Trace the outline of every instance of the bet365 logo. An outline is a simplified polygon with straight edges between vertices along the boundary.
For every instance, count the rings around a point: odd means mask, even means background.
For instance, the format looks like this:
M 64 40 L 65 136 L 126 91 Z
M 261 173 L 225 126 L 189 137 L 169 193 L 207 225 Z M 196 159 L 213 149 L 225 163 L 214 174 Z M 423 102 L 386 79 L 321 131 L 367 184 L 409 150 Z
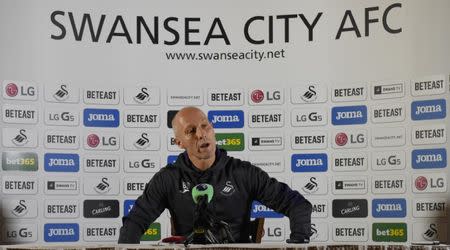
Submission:
M 242 133 L 217 133 L 216 136 L 217 146 L 224 149 L 228 151 L 243 151 L 245 146 L 244 143 L 244 134 Z
M 152 223 L 146 231 L 145 231 L 140 240 L 143 241 L 159 241 L 161 238 L 161 224 L 156 222 L 154 223 Z

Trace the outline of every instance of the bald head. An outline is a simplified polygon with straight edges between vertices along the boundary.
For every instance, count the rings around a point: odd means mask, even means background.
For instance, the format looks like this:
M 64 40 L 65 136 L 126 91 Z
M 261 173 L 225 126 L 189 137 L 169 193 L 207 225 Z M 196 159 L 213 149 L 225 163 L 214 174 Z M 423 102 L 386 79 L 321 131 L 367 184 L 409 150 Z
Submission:
M 172 128 L 176 137 L 178 137 L 181 128 L 181 124 L 185 122 L 187 118 L 195 116 L 202 116 L 206 119 L 207 119 L 206 115 L 203 112 L 203 111 L 196 107 L 190 106 L 189 107 L 185 107 L 178 111 L 172 120 L 171 125 L 172 123 Z

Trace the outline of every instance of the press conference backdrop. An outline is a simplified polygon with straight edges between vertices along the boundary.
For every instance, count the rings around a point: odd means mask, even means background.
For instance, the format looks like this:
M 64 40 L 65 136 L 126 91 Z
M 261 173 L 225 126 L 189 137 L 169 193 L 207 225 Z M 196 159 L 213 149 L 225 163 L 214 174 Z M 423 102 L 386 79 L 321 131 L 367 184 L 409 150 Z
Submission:
M 151 177 L 162 167 L 175 160 L 180 151 L 174 143 L 169 121 L 177 110 L 186 105 L 197 106 L 204 110 L 216 129 L 217 144 L 232 155 L 251 162 L 306 196 L 313 204 L 312 241 L 320 243 L 346 242 L 365 243 L 441 241 L 449 242 L 448 138 L 449 120 L 447 113 L 449 99 L 450 43 L 448 1 L 202 1 L 179 2 L 163 1 L 2 1 L 0 5 L 1 151 L 1 241 L 6 244 L 17 243 L 116 242 L 122 217 L 127 214 Z M 252 205 L 252 217 L 266 217 L 264 242 L 282 242 L 289 237 L 289 219 L 256 202 Z M 166 210 L 142 237 L 142 242 L 155 241 L 170 235 L 169 216 Z M 232 195 L 240 191 L 231 180 L 215 191 Z

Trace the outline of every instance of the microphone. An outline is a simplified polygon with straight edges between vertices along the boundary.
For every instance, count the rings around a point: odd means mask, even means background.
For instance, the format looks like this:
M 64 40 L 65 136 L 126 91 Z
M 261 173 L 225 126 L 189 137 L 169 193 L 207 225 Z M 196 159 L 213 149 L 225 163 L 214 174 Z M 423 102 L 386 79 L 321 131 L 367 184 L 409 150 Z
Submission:
M 206 195 L 207 199 L 207 203 L 210 203 L 212 199 L 214 194 L 214 190 L 211 184 L 202 183 L 193 187 L 192 192 L 192 197 L 193 199 L 195 204 L 198 204 L 199 202 L 199 198 Z

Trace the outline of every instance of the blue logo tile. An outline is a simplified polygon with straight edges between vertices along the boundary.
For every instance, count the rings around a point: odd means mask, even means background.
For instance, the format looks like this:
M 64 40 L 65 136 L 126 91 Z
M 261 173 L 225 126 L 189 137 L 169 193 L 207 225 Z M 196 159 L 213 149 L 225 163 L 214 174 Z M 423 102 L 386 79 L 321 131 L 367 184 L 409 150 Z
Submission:
M 124 200 L 124 216 L 127 216 L 133 207 L 136 200 Z
M 83 116 L 84 126 L 89 127 L 118 127 L 120 122 L 119 115 L 119 111 L 116 109 L 84 109 Z
M 214 110 L 208 112 L 208 120 L 212 123 L 214 128 L 243 128 L 244 126 L 244 112 L 240 110 Z
M 328 161 L 327 154 L 323 153 L 318 153 L 314 154 L 293 154 L 291 157 L 291 168 L 292 172 L 326 172 L 328 168 Z
M 366 124 L 367 122 L 367 108 L 364 104 L 359 106 L 349 106 L 333 107 L 332 110 L 332 124 L 335 125 L 345 125 L 362 124 Z
M 178 155 L 169 155 L 167 158 L 167 164 L 174 164 L 176 161 L 178 157 Z
M 406 217 L 406 210 L 407 212 L 406 204 L 406 200 L 404 199 L 374 199 L 372 202 L 372 216 L 376 218 L 401 218 Z
M 52 224 L 45 224 L 44 227 L 44 241 L 47 242 L 74 242 L 79 241 L 79 225 L 75 223 L 70 223 L 66 224 L 62 223 L 56 223 Z
M 435 100 L 415 101 L 411 103 L 411 119 L 414 120 L 425 120 L 438 119 L 442 119 L 446 117 L 446 100 L 444 99 L 437 99 Z
M 271 209 L 268 208 L 264 205 L 257 201 L 253 201 L 252 206 L 251 213 L 251 217 L 254 218 L 283 218 L 284 215 L 276 212 Z
M 445 168 L 447 165 L 447 158 L 446 149 L 444 148 L 439 148 L 437 149 L 421 149 L 413 150 L 412 153 L 412 165 L 413 169 L 420 169 L 441 168 Z
M 78 172 L 79 170 L 79 155 L 77 154 L 70 154 L 46 153 L 44 156 L 44 168 L 46 172 Z

